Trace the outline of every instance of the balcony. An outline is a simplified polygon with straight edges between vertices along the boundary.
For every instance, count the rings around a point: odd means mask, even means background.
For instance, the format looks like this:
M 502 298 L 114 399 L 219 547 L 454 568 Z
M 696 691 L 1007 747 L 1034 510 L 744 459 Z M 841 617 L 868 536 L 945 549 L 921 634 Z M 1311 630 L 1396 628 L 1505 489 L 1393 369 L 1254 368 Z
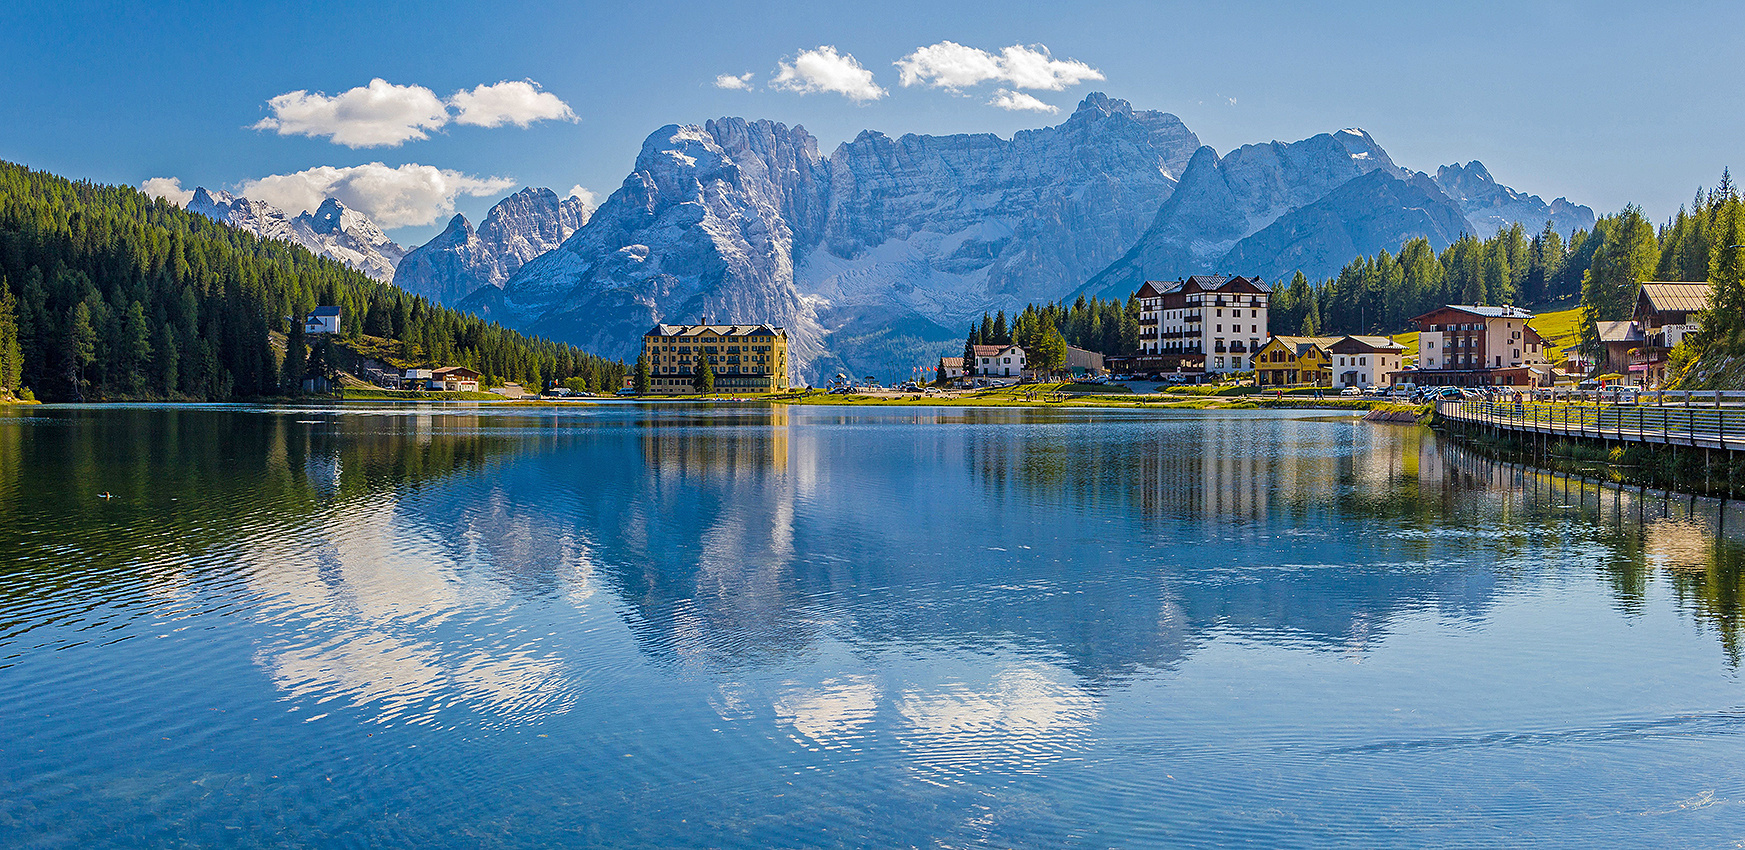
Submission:
M 1183 321 L 1187 323 L 1194 323 L 1201 322 L 1202 318 L 1202 314 L 1188 314 L 1184 316 Z
M 1232 342 L 1229 347 L 1229 351 L 1232 353 L 1246 353 L 1248 349 L 1246 347 L 1243 342 Z

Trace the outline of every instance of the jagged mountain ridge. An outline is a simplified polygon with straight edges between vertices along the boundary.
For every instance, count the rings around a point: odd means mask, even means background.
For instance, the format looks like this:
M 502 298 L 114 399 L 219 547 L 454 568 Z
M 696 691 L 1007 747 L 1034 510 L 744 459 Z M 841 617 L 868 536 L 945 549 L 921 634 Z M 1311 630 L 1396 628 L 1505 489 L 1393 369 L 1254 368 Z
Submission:
M 550 188 L 526 188 L 501 200 L 489 210 L 476 230 L 463 214 L 455 214 L 442 233 L 407 253 L 394 270 L 393 283 L 401 288 L 440 303 L 451 304 L 484 287 L 499 287 L 527 262 L 559 245 L 588 221 L 591 211 L 584 202 L 574 196 L 559 198 Z
M 1592 231 L 1596 221 L 1594 210 L 1584 205 L 1578 205 L 1561 196 L 1547 205 L 1539 196 L 1522 193 L 1497 183 L 1482 163 L 1475 160 L 1464 166 L 1456 164 L 1439 167 L 1433 180 L 1447 195 L 1457 201 L 1477 234 L 1486 236 L 1518 222 L 1531 234 L 1539 232 L 1549 222 L 1566 240 L 1576 229 Z
M 268 203 L 236 196 L 224 191 L 212 192 L 198 186 L 187 206 L 188 210 L 231 225 L 262 238 L 277 239 L 303 245 L 314 253 L 338 261 L 371 277 L 385 282 L 392 280 L 396 266 L 405 255 L 405 249 L 394 242 L 365 215 L 349 208 L 335 198 L 328 198 L 314 211 L 292 216 Z
M 803 128 L 730 117 L 691 127 L 667 126 L 648 137 L 630 178 L 566 244 L 522 268 L 499 292 L 482 291 L 464 302 L 473 309 L 522 328 L 631 357 L 641 332 L 656 321 L 752 320 L 786 325 L 795 359 L 806 376 L 934 356 L 938 342 L 957 336 L 957 322 L 1016 301 L 1057 298 L 1063 280 L 1082 279 L 1122 253 L 1168 195 L 1199 141 L 1178 119 L 1165 113 L 1136 111 L 1124 102 L 1093 94 L 1062 124 L 1000 139 L 992 134 L 890 137 L 867 131 L 824 158 Z
M 663 128 L 646 139 L 631 176 L 564 245 L 529 262 L 502 285 L 474 292 L 462 305 L 516 327 L 621 357 L 634 357 L 641 333 L 656 322 L 753 321 L 786 325 L 802 381 L 836 372 L 900 374 L 958 344 L 966 322 L 986 311 L 1063 298 L 1082 290 L 1123 298 L 1142 280 L 1214 269 L 1227 256 L 1271 277 L 1289 274 L 1279 263 L 1301 262 L 1308 273 L 1327 277 L 1352 257 L 1422 235 L 1440 244 L 1474 228 L 1459 205 L 1425 174 L 1403 170 L 1362 130 L 1345 130 L 1295 142 L 1245 146 L 1220 159 L 1172 115 L 1136 111 L 1124 102 L 1093 94 L 1062 124 L 1000 139 L 991 135 L 889 137 L 868 131 L 824 157 L 804 128 L 735 118 Z M 1337 191 L 1362 176 L 1372 182 Z

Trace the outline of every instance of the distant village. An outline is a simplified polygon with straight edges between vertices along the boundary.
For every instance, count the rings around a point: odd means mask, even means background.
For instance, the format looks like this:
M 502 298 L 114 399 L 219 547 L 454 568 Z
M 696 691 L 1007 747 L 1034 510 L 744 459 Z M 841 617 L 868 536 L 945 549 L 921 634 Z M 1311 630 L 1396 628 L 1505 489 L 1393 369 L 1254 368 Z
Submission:
M 1257 278 L 1196 275 L 1172 282 L 1145 282 L 1138 291 L 1139 350 L 1114 357 L 1069 345 L 1057 367 L 1039 370 L 1021 344 L 969 345 L 963 355 L 940 356 L 935 364 L 916 366 L 914 379 L 896 385 L 918 391 L 924 386 L 974 389 L 1048 380 L 1131 381 L 1189 384 L 1243 382 L 1260 389 L 1323 389 L 1334 392 L 1374 394 L 1400 388 L 1451 387 L 1533 388 L 1597 378 L 1603 383 L 1655 389 L 1665 382 L 1668 354 L 1698 326 L 1698 314 L 1708 307 L 1711 289 L 1707 284 L 1649 282 L 1642 284 L 1633 316 L 1628 320 L 1598 323 L 1593 332 L 1605 351 L 1600 361 L 1572 350 L 1558 365 L 1548 361 L 1546 340 L 1532 325 L 1534 314 L 1520 307 L 1448 304 L 1411 320 L 1417 331 L 1417 351 L 1387 335 L 1297 336 L 1269 333 L 1270 287 Z M 644 334 L 640 361 L 648 373 L 627 377 L 618 394 L 779 393 L 794 387 L 786 330 L 771 324 L 656 325 Z M 359 379 L 387 391 L 490 392 L 509 398 L 575 395 L 563 387 L 481 386 L 482 373 L 457 364 L 397 368 L 366 358 L 356 371 Z M 301 326 L 306 337 L 339 336 L 344 316 L 338 307 L 322 306 L 307 314 Z M 842 391 L 882 386 L 877 377 L 840 374 L 825 383 L 827 388 Z M 323 378 L 309 378 L 303 388 L 314 393 L 331 390 Z

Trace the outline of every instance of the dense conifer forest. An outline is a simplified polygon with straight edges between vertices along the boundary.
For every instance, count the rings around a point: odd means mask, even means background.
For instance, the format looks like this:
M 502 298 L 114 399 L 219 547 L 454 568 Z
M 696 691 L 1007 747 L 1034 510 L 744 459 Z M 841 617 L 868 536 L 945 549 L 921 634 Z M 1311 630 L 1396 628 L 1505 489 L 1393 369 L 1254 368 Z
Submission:
M 1275 289 L 1270 330 L 1282 334 L 1323 335 L 1403 332 L 1412 318 L 1446 303 L 1537 306 L 1563 302 L 1582 306 L 1584 343 L 1593 346 L 1594 322 L 1629 318 L 1642 281 L 1713 282 L 1717 298 L 1700 343 L 1726 338 L 1730 347 L 1738 344 L 1745 308 L 1745 287 L 1741 287 L 1741 198 L 1726 172 L 1713 190 L 1699 189 L 1691 205 L 1657 228 L 1633 205 L 1598 219 L 1592 231 L 1577 230 L 1568 241 L 1549 227 L 1529 237 L 1518 224 L 1483 240 L 1467 235 L 1437 254 L 1424 239 L 1409 240 L 1395 256 L 1385 252 L 1352 260 L 1335 279 L 1312 283 L 1300 275 Z
M 295 392 L 307 371 L 324 368 L 317 345 L 303 353 L 299 318 L 320 304 L 344 309 L 344 343 L 372 337 L 387 341 L 394 358 L 411 363 L 468 366 L 494 381 L 512 380 L 534 388 L 556 381 L 594 389 L 614 389 L 621 383 L 626 367 L 563 344 L 527 337 L 474 316 L 441 307 L 291 244 L 256 237 L 124 187 L 77 182 L 0 161 L 0 393 L 33 394 L 45 400 L 146 399 L 227 400 L 276 396 Z

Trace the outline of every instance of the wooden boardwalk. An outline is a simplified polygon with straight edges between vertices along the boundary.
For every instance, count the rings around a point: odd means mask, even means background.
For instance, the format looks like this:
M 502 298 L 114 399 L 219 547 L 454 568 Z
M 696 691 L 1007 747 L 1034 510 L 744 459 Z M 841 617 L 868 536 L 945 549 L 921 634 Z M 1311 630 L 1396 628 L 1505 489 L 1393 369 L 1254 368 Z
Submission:
M 1439 419 L 1459 425 L 1484 426 L 1514 433 L 1745 452 L 1745 395 L 1733 393 L 1682 394 L 1644 397 L 1644 404 L 1547 403 L 1532 401 L 1439 401 L 1436 409 Z

